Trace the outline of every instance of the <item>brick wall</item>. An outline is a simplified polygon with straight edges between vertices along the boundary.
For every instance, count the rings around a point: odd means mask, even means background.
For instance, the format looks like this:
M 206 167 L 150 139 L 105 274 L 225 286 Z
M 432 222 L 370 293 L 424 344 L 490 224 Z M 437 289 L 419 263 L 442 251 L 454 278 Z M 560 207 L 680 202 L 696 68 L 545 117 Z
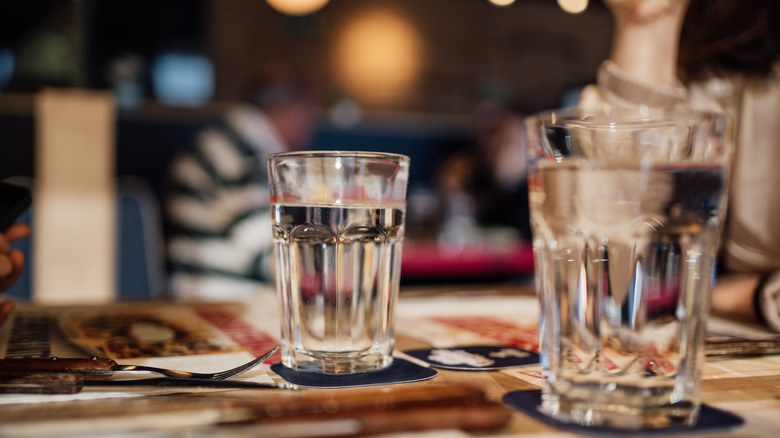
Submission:
M 529 111 L 557 106 L 565 90 L 594 81 L 597 65 L 608 56 L 612 27 L 611 17 L 600 1 L 593 1 L 585 14 L 573 15 L 563 12 L 553 0 L 519 0 L 508 8 L 498 8 L 483 0 L 333 0 L 320 12 L 304 18 L 282 16 L 261 0 L 211 0 L 208 4 L 208 50 L 215 63 L 217 72 L 217 100 L 238 98 L 241 84 L 251 71 L 273 61 L 282 61 L 305 73 L 318 90 L 325 106 L 343 93 L 343 86 L 333 72 L 334 40 L 338 32 L 365 9 L 379 7 L 390 8 L 406 19 L 419 36 L 424 59 L 420 73 L 403 100 L 380 106 L 365 105 L 369 109 L 448 114 L 467 114 L 476 102 L 478 84 L 487 76 L 505 84 L 521 109 Z

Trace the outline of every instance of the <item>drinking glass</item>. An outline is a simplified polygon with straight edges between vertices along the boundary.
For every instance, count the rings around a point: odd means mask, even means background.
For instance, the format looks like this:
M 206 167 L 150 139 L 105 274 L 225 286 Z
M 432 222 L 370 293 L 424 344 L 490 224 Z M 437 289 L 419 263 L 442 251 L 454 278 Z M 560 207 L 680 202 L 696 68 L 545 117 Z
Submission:
M 399 288 L 402 244 L 404 235 L 406 189 L 409 172 L 409 158 L 403 155 L 369 152 L 314 151 L 274 154 L 267 158 L 276 266 L 276 283 L 281 305 L 281 340 L 283 365 L 296 370 L 338 374 L 371 371 L 391 364 L 394 341 L 394 314 Z
M 637 110 L 557 110 L 532 116 L 527 120 L 530 167 L 529 185 L 535 257 L 536 283 L 542 310 L 540 330 L 547 385 L 543 392 L 542 410 L 562 420 L 583 425 L 638 429 L 693 425 L 698 414 L 700 369 L 704 359 L 703 343 L 718 242 L 725 210 L 732 134 L 731 120 L 721 115 L 681 110 L 653 111 L 643 107 Z

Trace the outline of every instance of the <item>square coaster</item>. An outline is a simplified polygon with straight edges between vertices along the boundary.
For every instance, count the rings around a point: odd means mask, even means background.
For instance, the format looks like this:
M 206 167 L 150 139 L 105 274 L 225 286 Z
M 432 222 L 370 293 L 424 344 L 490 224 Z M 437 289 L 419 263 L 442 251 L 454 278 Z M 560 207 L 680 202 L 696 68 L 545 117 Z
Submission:
M 435 377 L 439 372 L 431 368 L 423 367 L 402 359 L 394 358 L 393 362 L 387 367 L 376 371 L 348 374 L 327 374 L 315 372 L 307 372 L 297 371 L 284 366 L 280 363 L 272 365 L 271 369 L 286 381 L 293 384 L 305 387 L 330 388 L 340 388 L 414 382 L 425 380 Z
M 509 346 L 497 345 L 478 345 L 460 347 L 423 349 L 403 351 L 408 355 L 428 363 L 434 367 L 444 369 L 478 371 L 495 370 L 539 363 L 539 357 L 536 353 Z
M 689 427 L 674 427 L 655 429 L 632 430 L 606 427 L 583 426 L 566 422 L 550 416 L 540 410 L 542 394 L 542 390 L 528 390 L 526 391 L 516 391 L 505 394 L 502 399 L 503 403 L 530 416 L 560 429 L 576 433 L 585 433 L 599 435 L 642 435 L 651 434 L 655 435 L 685 432 L 699 432 L 731 429 L 744 425 L 744 420 L 735 414 L 702 404 L 700 410 L 696 425 Z

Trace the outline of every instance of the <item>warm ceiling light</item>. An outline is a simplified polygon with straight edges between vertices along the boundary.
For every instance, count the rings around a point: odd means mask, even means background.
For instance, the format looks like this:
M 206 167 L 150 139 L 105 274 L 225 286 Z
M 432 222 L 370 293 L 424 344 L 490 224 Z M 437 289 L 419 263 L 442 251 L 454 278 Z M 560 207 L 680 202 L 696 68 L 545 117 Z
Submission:
M 581 13 L 587 9 L 589 1 L 587 0 L 557 0 L 558 5 L 566 12 L 572 14 L 577 14 Z
M 269 5 L 279 12 L 287 15 L 298 16 L 311 14 L 317 11 L 326 5 L 329 0 L 267 0 Z
M 402 16 L 392 11 L 379 9 L 366 11 L 353 17 L 337 36 L 334 60 L 337 76 L 345 90 L 361 102 L 380 106 L 396 103 L 407 96 L 420 73 L 422 61 L 422 41 L 415 28 Z
M 491 4 L 501 7 L 509 6 L 515 2 L 515 0 L 489 0 Z

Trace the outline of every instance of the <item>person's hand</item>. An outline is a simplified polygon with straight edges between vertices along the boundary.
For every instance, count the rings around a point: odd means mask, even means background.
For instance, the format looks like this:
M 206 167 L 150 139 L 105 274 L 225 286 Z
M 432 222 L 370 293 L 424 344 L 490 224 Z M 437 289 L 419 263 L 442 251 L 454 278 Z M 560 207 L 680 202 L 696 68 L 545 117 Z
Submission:
M 10 243 L 23 238 L 29 235 L 30 231 L 29 227 L 24 224 L 14 224 L 4 233 L 0 233 L 0 293 L 4 292 L 12 286 L 18 279 L 22 273 L 25 256 L 20 250 L 11 250 Z M 13 303 L 9 301 L 0 302 L 0 325 L 4 323 L 13 308 Z
M 760 274 L 748 273 L 735 273 L 719 276 L 711 295 L 711 309 L 714 313 L 735 316 L 755 322 L 758 317 L 755 312 L 753 303 L 755 291 L 760 279 Z

